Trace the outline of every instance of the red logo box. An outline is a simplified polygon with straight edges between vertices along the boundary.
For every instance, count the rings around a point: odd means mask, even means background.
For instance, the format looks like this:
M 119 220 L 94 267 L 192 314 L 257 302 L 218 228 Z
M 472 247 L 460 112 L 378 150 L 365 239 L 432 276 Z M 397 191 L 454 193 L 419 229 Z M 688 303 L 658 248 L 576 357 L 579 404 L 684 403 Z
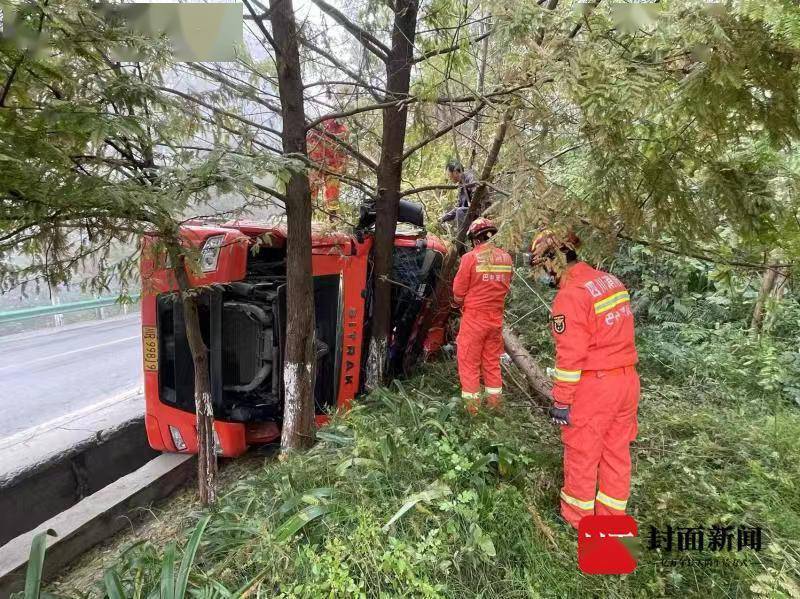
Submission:
M 590 574 L 618 575 L 631 573 L 636 569 L 637 561 L 623 539 L 632 539 L 638 536 L 638 527 L 633 517 L 626 515 L 587 515 L 580 520 L 578 531 L 578 562 L 579 568 L 583 573 Z

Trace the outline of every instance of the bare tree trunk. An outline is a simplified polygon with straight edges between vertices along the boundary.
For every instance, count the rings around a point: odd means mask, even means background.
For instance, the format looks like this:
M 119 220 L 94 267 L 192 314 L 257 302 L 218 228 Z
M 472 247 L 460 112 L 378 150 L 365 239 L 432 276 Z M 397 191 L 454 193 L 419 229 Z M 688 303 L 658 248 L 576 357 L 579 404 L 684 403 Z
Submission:
M 377 175 L 378 194 L 374 256 L 375 272 L 375 289 L 371 335 L 366 367 L 366 386 L 373 389 L 384 382 L 391 320 L 391 280 L 392 260 L 399 201 L 407 118 L 407 105 L 403 104 L 384 108 L 383 114 L 382 149 Z M 408 95 L 416 29 L 418 0 L 396 0 L 391 50 L 387 63 L 387 100 L 404 100 Z
M 552 405 L 552 382 L 545 372 L 539 366 L 530 354 L 524 347 L 520 339 L 513 333 L 509 327 L 504 327 L 503 336 L 506 353 L 510 356 L 514 363 L 524 375 L 531 388 L 535 394 L 539 404 L 545 407 Z
M 314 440 L 314 392 L 315 330 L 311 246 L 311 223 L 312 209 L 307 172 L 292 172 L 286 191 L 286 205 L 288 236 L 287 243 L 287 327 L 284 372 L 285 402 L 281 444 L 282 453 L 292 450 L 309 447 Z M 270 0 L 270 16 L 274 41 L 282 116 L 282 142 L 285 155 L 307 155 L 302 75 L 300 65 L 296 26 L 292 0 Z
M 780 269 L 777 265 L 776 255 L 773 255 L 770 264 L 763 274 L 762 283 L 753 311 L 750 326 L 752 333 L 758 335 L 761 333 L 766 312 L 766 305 L 774 289 L 780 274 Z
M 175 273 L 180 293 L 187 339 L 194 366 L 194 393 L 197 429 L 198 457 L 198 490 L 201 503 L 205 506 L 214 504 L 216 500 L 216 480 L 217 470 L 216 447 L 214 435 L 214 419 L 210 380 L 208 349 L 202 338 L 196 297 L 190 286 L 187 273 L 185 256 L 173 250 L 172 254 Z

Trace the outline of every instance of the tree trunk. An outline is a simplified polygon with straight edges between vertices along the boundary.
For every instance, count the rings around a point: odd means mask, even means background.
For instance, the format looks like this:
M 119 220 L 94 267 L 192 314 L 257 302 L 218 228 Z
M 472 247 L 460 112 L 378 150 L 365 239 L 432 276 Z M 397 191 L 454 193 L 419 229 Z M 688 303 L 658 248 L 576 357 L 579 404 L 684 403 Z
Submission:
M 763 275 L 761 287 L 753 310 L 750 327 L 753 334 L 758 335 L 762 332 L 767 303 L 772 292 L 779 277 L 780 269 L 776 264 L 775 255 L 771 263 L 765 271 Z
M 503 335 L 505 350 L 515 364 L 524 375 L 534 393 L 539 404 L 545 407 L 549 407 L 553 404 L 552 391 L 552 382 L 545 372 L 539 366 L 524 347 L 520 339 L 513 333 L 509 327 L 504 327 Z
M 477 89 L 478 95 L 483 95 L 485 88 L 485 74 L 487 65 L 489 41 L 489 35 L 482 40 L 480 60 L 478 67 Z M 475 162 L 478 146 L 478 135 L 480 124 L 480 115 L 477 114 L 473 117 L 471 138 L 473 143 L 470 153 L 469 168 L 472 168 Z M 481 21 L 480 34 L 487 34 L 490 26 L 487 21 Z M 476 102 L 476 107 L 481 103 L 480 97 Z
M 311 248 L 311 222 L 312 210 L 308 178 L 305 171 L 293 172 L 286 188 L 287 238 L 287 325 L 284 370 L 285 405 L 281 442 L 282 454 L 291 450 L 309 447 L 314 440 L 314 397 L 315 327 Z M 292 0 L 270 0 L 270 14 L 276 59 L 282 118 L 282 142 L 285 155 L 307 155 L 302 75 L 300 65 L 295 18 Z
M 190 287 L 186 266 L 185 256 L 174 249 L 172 252 L 174 269 L 180 293 L 187 339 L 194 366 L 194 393 L 197 429 L 198 457 L 198 490 L 201 503 L 205 506 L 214 504 L 216 500 L 216 477 L 217 471 L 216 444 L 214 434 L 214 419 L 210 380 L 208 349 L 203 342 L 196 298 Z
M 407 119 L 407 105 L 385 107 L 383 114 L 382 149 L 377 175 L 378 194 L 374 253 L 375 287 L 371 333 L 366 369 L 366 388 L 374 388 L 384 382 L 391 322 L 391 276 L 394 241 L 397 220 Z M 387 101 L 405 99 L 408 95 L 413 56 L 418 6 L 418 0 L 396 0 L 391 50 L 387 63 Z

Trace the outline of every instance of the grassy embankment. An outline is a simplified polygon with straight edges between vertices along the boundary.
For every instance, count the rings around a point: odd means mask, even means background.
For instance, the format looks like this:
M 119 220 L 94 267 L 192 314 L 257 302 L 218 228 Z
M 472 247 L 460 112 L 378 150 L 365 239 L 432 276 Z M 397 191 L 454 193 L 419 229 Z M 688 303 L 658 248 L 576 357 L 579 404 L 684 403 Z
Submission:
M 316 448 L 283 462 L 251 460 L 239 479 L 228 482 L 201 538 L 189 579 L 189 589 L 203 597 L 224 597 L 236 592 L 252 597 L 651 597 L 674 596 L 737 597 L 800 597 L 800 414 L 796 406 L 766 386 L 770 374 L 756 360 L 763 346 L 736 328 L 660 324 L 639 327 L 643 389 L 630 506 L 639 524 L 643 547 L 637 572 L 628 576 L 583 576 L 576 567 L 576 535 L 559 521 L 555 505 L 561 481 L 560 444 L 556 431 L 530 403 L 509 372 L 507 406 L 501 415 L 469 418 L 459 406 L 453 362 L 430 365 L 420 376 L 374 393 L 322 431 Z M 173 531 L 166 539 L 150 525 L 157 542 L 136 544 L 111 563 L 124 596 L 146 597 L 159 586 L 167 562 L 175 568 L 201 514 L 187 509 L 186 499 L 157 515 Z M 762 527 L 763 549 L 733 551 L 660 553 L 647 549 L 649 527 L 710 527 L 716 524 Z M 525 342 L 543 357 L 552 353 L 540 317 L 526 317 Z M 70 576 L 54 588 L 61 594 L 102 596 L 106 588 L 99 572 L 94 587 L 70 590 Z M 673 566 L 661 562 L 663 558 L 688 558 L 689 564 Z

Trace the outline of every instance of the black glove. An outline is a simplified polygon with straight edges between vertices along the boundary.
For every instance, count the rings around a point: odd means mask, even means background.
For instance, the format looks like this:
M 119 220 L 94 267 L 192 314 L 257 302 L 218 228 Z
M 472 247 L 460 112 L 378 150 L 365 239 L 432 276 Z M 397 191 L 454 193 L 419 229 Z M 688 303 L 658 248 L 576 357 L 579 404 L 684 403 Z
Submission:
M 549 409 L 549 415 L 552 422 L 559 425 L 570 425 L 570 419 L 569 412 L 570 408 L 568 405 L 556 404 Z

